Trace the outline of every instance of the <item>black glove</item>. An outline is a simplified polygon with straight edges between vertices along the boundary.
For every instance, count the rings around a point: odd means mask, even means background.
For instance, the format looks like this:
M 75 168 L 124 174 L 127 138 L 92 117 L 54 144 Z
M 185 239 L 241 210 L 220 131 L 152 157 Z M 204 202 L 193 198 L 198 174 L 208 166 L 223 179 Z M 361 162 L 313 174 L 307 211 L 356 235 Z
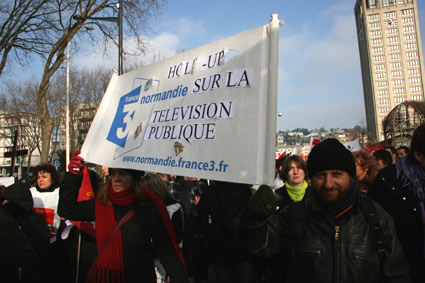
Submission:
M 258 220 L 264 221 L 265 219 L 276 211 L 278 201 L 280 196 L 274 193 L 270 187 L 265 185 L 261 185 L 254 195 L 250 199 L 247 206 L 249 217 L 255 218 L 253 219 Z
M 78 156 L 81 152 L 82 151 L 78 150 L 73 153 L 72 153 L 70 162 L 68 165 L 68 169 L 70 173 L 77 175 L 81 175 L 83 174 L 83 170 L 82 170 L 84 166 L 83 162 L 84 160 L 82 157 Z

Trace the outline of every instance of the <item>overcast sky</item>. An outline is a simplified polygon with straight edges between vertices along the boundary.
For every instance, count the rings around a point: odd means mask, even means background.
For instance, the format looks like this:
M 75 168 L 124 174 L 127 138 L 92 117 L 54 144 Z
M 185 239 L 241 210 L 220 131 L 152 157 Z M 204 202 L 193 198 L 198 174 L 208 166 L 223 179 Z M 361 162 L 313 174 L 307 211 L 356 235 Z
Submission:
M 365 124 L 365 115 L 359 56 L 354 15 L 355 0 L 278 0 L 232 0 L 201 1 L 197 0 L 169 0 L 166 9 L 157 21 L 151 23 L 152 31 L 150 35 L 151 51 L 147 56 L 157 53 L 167 57 L 173 56 L 178 49 L 189 50 L 269 23 L 271 14 L 279 14 L 279 19 L 285 21 L 285 26 L 280 28 L 278 106 L 278 111 L 284 115 L 277 119 L 277 130 L 291 130 L 295 128 L 313 129 L 323 127 L 328 128 L 350 128 L 359 124 Z M 113 56 L 108 60 L 87 55 L 83 57 L 75 56 L 71 62 L 76 65 L 95 65 L 101 63 L 116 67 L 117 58 Z M 421 26 L 422 41 L 424 45 L 425 1 L 418 1 Z M 124 47 L 128 46 L 129 42 L 125 40 Z

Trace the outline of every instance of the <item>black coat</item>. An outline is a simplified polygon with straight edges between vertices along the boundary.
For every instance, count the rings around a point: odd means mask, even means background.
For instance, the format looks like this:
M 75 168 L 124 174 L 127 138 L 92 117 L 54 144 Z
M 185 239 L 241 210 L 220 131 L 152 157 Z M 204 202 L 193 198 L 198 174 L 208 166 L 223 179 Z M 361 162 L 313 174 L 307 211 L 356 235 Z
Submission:
M 425 282 L 424 236 L 422 217 L 420 212 L 419 201 L 408 186 L 403 188 L 401 180 L 396 177 L 396 169 L 395 165 L 389 165 L 380 172 L 375 179 L 374 185 L 368 192 L 368 196 L 380 204 L 393 218 L 397 232 L 398 239 L 399 239 L 411 268 L 411 275 L 413 282 Z
M 121 206 L 114 206 L 114 210 L 115 218 L 117 222 L 131 209 L 136 209 L 135 215 L 125 223 L 121 228 L 123 254 L 125 269 L 125 278 L 127 283 L 136 282 L 156 282 L 156 278 L 153 259 L 158 256 L 167 273 L 173 282 L 187 282 L 187 280 L 184 268 L 174 248 L 157 209 L 155 205 L 147 199 L 132 206 L 123 207 Z M 78 191 L 81 185 L 82 176 L 67 173 L 67 174 L 60 190 L 60 196 L 58 208 L 58 213 L 63 217 L 71 220 L 84 221 L 95 221 L 95 199 L 85 201 L 77 202 Z
M 23 282 L 45 282 L 47 270 L 46 262 L 49 246 L 49 232 L 47 224 L 42 216 L 32 211 L 33 201 L 31 194 L 28 187 L 21 183 L 16 183 L 6 188 L 0 197 L 0 202 L 7 200 L 10 202 L 1 207 L 0 211 L 1 215 L 0 225 L 0 243 L 2 246 L 0 250 L 1 258 L 0 263 L 2 278 L 1 282 L 22 282 L 17 279 L 20 272 L 20 279 Z M 7 279 L 8 275 L 12 276 Z
M 248 258 L 247 254 L 241 250 L 237 241 L 237 233 L 236 220 L 240 212 L 247 204 L 251 195 L 250 186 L 241 184 L 234 184 L 222 182 L 216 182 L 216 184 L 205 188 L 203 192 L 197 208 L 198 222 L 201 233 L 204 235 L 209 245 L 206 252 L 210 260 L 217 264 L 236 264 Z
M 287 257 L 288 266 L 287 282 L 315 282 L 320 283 L 355 282 L 370 283 L 381 282 L 410 282 L 408 274 L 408 265 L 405 259 L 400 245 L 396 237 L 395 227 L 391 218 L 380 206 L 374 203 L 383 232 L 385 254 L 382 259 L 378 255 L 375 246 L 375 239 L 365 215 L 359 205 L 360 197 L 342 220 L 337 224 L 331 215 L 327 213 L 316 199 L 312 197 L 295 203 L 272 215 L 264 222 L 253 226 L 245 213 L 240 216 L 241 242 L 244 248 L 256 255 L 266 257 L 276 253 L 284 253 Z

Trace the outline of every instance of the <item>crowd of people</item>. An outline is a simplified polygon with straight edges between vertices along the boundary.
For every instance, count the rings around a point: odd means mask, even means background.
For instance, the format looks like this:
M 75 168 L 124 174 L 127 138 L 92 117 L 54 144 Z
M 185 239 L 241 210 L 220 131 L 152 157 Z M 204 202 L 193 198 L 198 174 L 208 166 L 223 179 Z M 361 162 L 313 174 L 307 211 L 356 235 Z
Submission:
M 312 148 L 306 161 L 297 155 L 289 155 L 276 160 L 275 186 L 267 186 L 206 180 L 119 168 L 102 167 L 102 177 L 86 168 L 78 150 L 72 154 L 68 170 L 61 181 L 55 166 L 43 164 L 36 167 L 32 186 L 22 181 L 2 189 L 0 197 L 0 258 L 1 282 L 181 282 L 204 283 L 351 282 L 425 282 L 425 123 L 416 129 L 409 146 L 389 147 L 373 152 L 362 151 L 350 152 L 337 139 L 326 139 Z

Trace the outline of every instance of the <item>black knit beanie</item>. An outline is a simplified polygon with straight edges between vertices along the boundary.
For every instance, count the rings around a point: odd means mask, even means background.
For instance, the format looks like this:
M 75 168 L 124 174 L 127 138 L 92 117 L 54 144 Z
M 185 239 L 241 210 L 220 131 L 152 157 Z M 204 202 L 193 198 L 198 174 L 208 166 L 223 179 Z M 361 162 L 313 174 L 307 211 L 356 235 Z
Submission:
M 323 141 L 316 145 L 311 151 L 308 156 L 307 163 L 308 173 L 310 180 L 317 173 L 321 171 L 330 170 L 338 170 L 345 171 L 354 178 L 356 175 L 356 168 L 354 159 L 351 152 L 345 148 L 346 147 L 336 139 L 331 138 Z

